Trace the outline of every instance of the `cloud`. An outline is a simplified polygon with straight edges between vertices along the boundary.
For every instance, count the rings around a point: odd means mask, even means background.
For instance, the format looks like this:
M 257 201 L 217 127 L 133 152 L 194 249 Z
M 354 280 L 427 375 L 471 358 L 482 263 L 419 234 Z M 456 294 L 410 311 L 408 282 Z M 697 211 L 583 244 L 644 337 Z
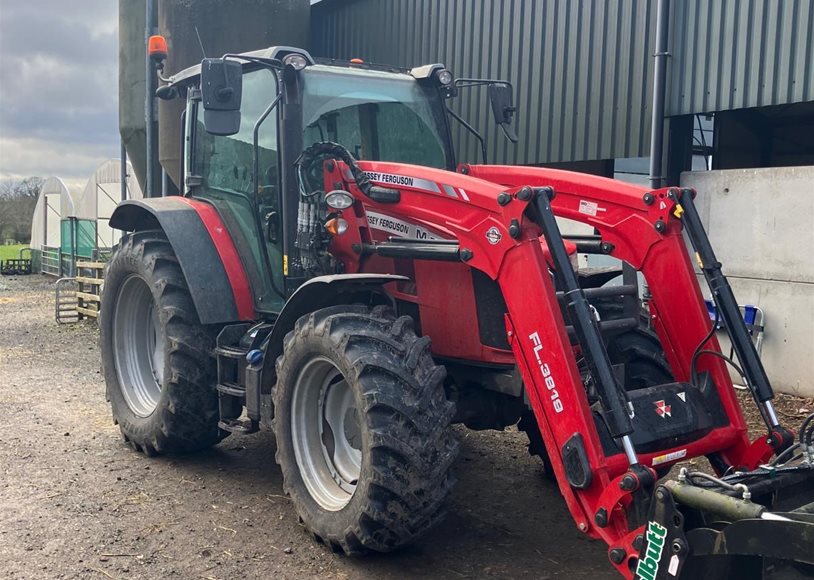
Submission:
M 62 142 L 35 138 L 7 138 L 0 136 L 0 157 L 3 161 L 0 167 L 0 180 L 9 179 L 20 179 L 30 176 L 46 177 L 53 175 L 76 181 L 86 181 L 101 162 L 112 156 L 107 145 L 86 144 L 80 147 L 67 145 Z M 114 153 L 118 153 L 118 149 L 114 148 Z M 42 171 L 46 166 L 48 171 Z
M 119 149 L 117 99 L 117 58 L 118 54 L 117 3 L 111 0 L 38 0 L 34 1 L 0 0 L 0 136 L 0 176 L 57 175 L 70 179 L 87 178 L 99 163 L 110 157 L 118 157 Z

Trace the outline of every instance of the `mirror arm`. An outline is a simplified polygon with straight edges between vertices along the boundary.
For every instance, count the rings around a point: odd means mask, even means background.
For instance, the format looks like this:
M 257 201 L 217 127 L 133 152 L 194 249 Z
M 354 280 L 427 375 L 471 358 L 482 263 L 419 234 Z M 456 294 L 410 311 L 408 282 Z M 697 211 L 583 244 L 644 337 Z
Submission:
M 466 88 L 494 84 L 498 84 L 507 85 L 514 92 L 513 86 L 511 82 L 505 80 L 493 79 L 458 78 L 460 79 L 455 79 L 454 84 L 457 88 Z
M 487 157 L 487 150 L 485 141 L 481 134 L 476 130 L 460 116 L 453 111 L 448 107 L 446 107 L 447 112 L 475 137 L 480 143 L 484 166 L 488 164 Z
M 163 62 L 156 65 L 156 73 L 159 80 L 164 83 L 168 85 L 172 83 L 172 78 L 163 76 L 164 68 Z

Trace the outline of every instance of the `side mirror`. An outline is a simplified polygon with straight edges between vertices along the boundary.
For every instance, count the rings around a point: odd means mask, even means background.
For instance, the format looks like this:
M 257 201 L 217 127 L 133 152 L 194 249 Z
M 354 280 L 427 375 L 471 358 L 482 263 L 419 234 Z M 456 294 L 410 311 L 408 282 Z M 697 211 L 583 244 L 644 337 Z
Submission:
M 518 137 L 512 125 L 514 116 L 516 109 L 513 104 L 513 91 L 511 85 L 507 83 L 490 83 L 487 88 L 489 97 L 496 123 L 501 127 L 505 136 L 514 143 L 518 143 Z
M 240 128 L 240 112 L 242 93 L 242 65 L 237 61 L 221 59 L 212 59 L 204 58 L 201 64 L 201 84 L 202 102 L 204 110 L 204 127 L 208 133 L 216 135 L 227 136 L 236 134 Z

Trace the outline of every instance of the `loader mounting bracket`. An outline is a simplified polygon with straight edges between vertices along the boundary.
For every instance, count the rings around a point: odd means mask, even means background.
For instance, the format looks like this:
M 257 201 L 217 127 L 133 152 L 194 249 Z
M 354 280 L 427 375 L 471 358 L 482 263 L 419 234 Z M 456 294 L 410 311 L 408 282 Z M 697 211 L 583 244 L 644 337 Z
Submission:
M 656 487 L 648 519 L 635 573 L 635 580 L 656 580 L 679 577 L 689 552 L 687 539 L 684 533 L 684 518 L 677 508 L 671 492 L 662 485 Z

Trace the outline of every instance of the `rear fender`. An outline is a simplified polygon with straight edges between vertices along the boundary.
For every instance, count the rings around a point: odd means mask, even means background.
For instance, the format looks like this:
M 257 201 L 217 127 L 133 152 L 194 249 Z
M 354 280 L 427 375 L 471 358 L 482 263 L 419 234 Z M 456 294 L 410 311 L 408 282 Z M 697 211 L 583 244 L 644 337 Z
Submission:
M 206 202 L 178 196 L 125 201 L 118 205 L 109 222 L 112 228 L 128 231 L 140 231 L 150 229 L 161 229 L 167 237 L 177 257 L 202 324 L 220 324 L 256 318 L 253 304 L 252 293 L 243 265 L 228 231 L 214 207 Z

